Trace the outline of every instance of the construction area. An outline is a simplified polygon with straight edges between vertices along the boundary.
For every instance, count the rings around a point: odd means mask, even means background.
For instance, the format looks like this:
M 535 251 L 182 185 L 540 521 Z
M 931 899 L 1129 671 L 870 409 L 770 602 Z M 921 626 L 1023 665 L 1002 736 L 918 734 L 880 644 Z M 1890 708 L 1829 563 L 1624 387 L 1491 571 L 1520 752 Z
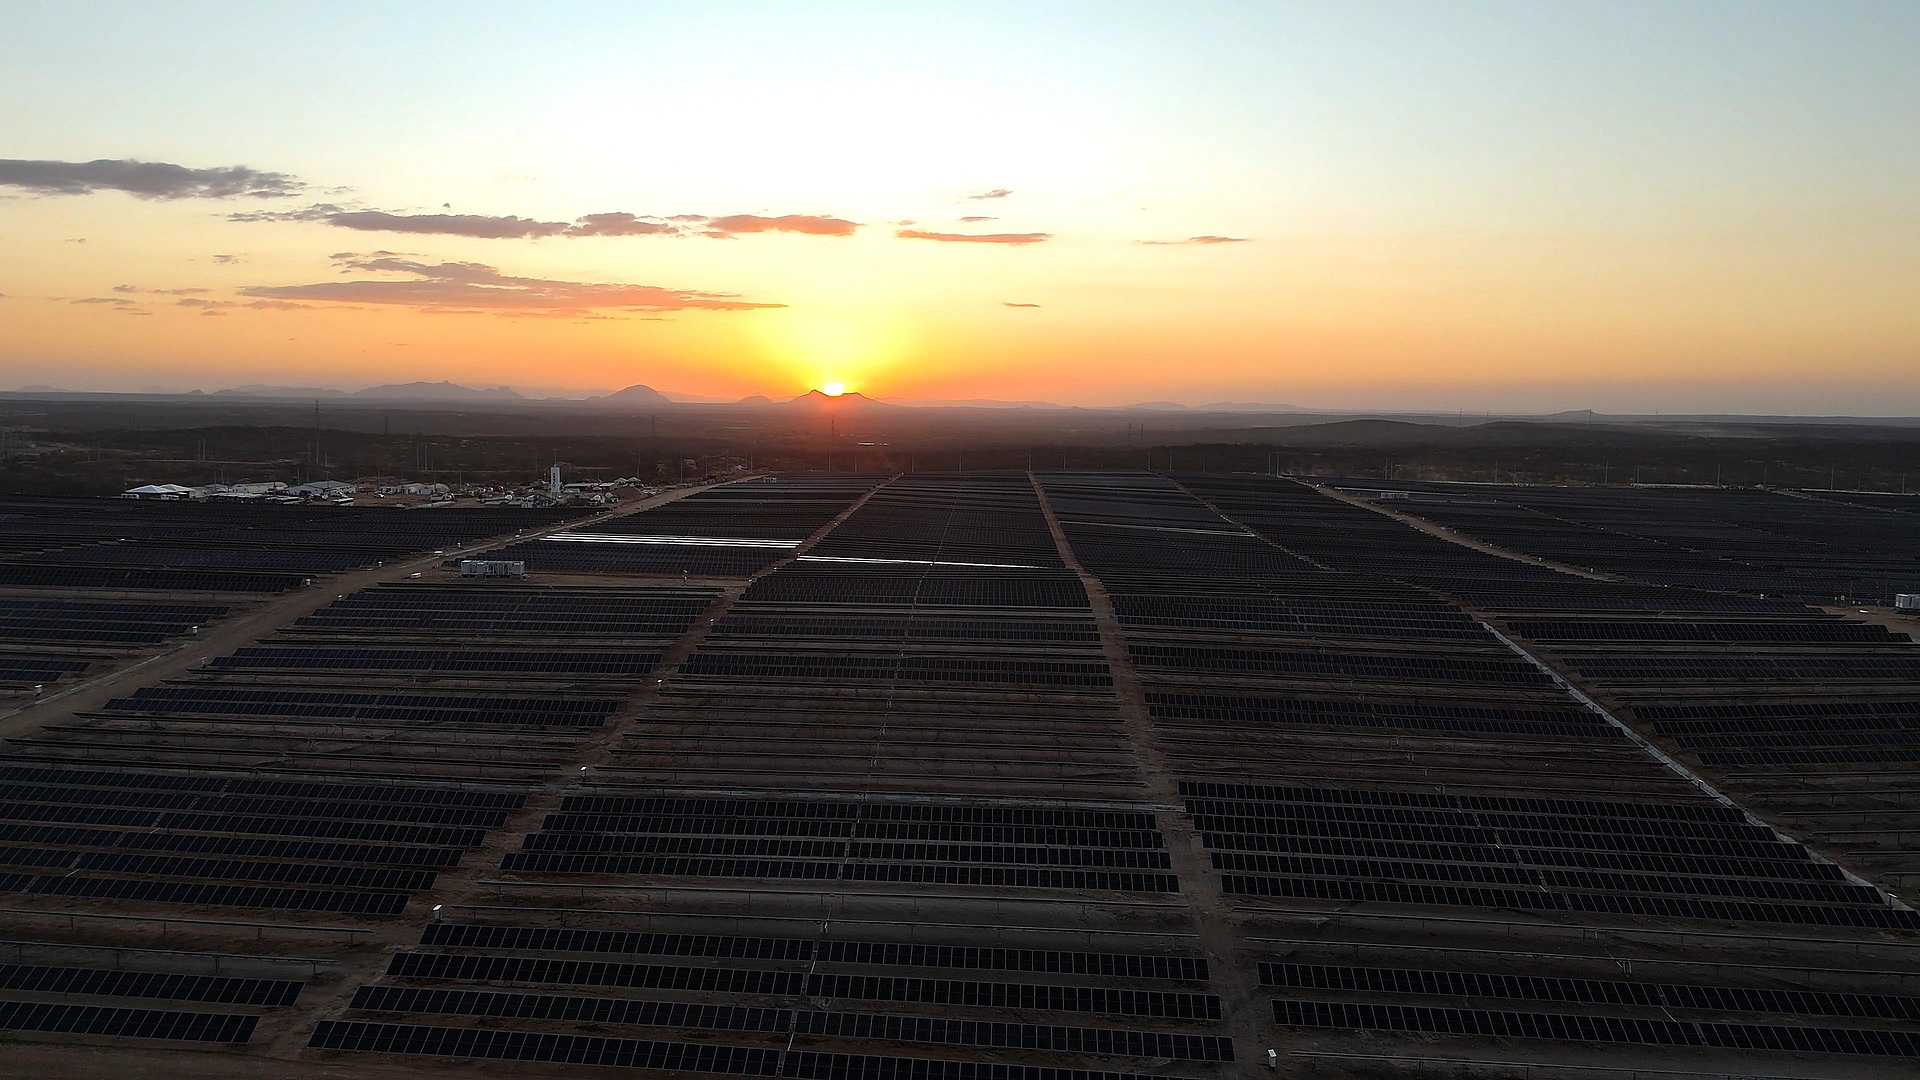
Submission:
M 712 1074 L 843 1080 L 1124 1080 L 1131 1077 L 1920 1077 L 1920 647 L 1894 596 L 1920 591 L 1920 499 L 1738 490 L 1435 484 L 1192 472 L 785 473 L 669 492 L 626 506 L 389 508 L 0 497 L 0 1074 L 127 1077 Z

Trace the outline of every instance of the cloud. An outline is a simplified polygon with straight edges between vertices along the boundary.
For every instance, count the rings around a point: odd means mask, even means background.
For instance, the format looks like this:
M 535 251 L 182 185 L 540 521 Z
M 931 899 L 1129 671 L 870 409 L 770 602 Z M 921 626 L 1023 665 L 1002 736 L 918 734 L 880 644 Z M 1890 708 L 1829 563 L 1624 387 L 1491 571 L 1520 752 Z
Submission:
M 648 220 L 629 213 L 602 213 L 586 215 L 578 219 L 576 224 L 566 230 L 565 235 L 578 237 L 595 236 L 626 236 L 653 235 L 678 232 L 675 227 L 658 220 Z
M 248 211 L 229 214 L 229 219 L 238 222 L 316 222 L 359 231 L 462 236 L 481 239 L 537 239 L 549 237 L 610 237 L 696 234 L 725 239 L 748 233 L 781 232 L 834 236 L 851 235 L 860 225 L 840 218 L 812 215 L 786 215 L 773 217 L 745 214 L 712 218 L 705 215 L 650 216 L 621 212 L 596 213 L 579 217 L 572 222 L 546 221 L 512 215 L 408 214 L 376 210 L 350 210 L 331 203 L 319 203 L 304 208 L 276 211 Z
M 851 236 L 858 227 L 858 223 L 834 217 L 807 215 L 787 215 L 772 217 L 743 214 L 709 219 L 706 233 L 710 235 L 730 235 L 767 232 L 789 232 L 809 235 L 838 236 Z
M 1013 190 L 1006 188 L 998 188 L 968 195 L 963 198 L 974 201 L 1003 199 L 1013 194 Z
M 253 286 L 239 290 L 241 295 L 258 299 L 407 305 L 419 308 L 473 308 L 507 310 L 745 310 L 786 306 L 745 301 L 734 295 L 628 284 L 574 282 L 504 275 L 493 266 L 467 262 L 429 263 L 384 253 L 365 256 L 344 253 L 335 259 L 345 272 L 404 275 L 401 279 L 382 278 L 283 286 Z
M 74 299 L 69 302 L 79 305 L 98 305 L 129 306 L 133 305 L 134 301 L 121 297 L 89 297 Z
M 995 216 L 981 215 L 971 215 L 960 217 L 958 220 L 963 223 L 974 223 L 997 220 L 999 219 Z
M 233 254 L 214 254 L 212 257 L 213 262 L 220 265 L 237 265 L 244 261 L 241 256 Z
M 1157 241 L 1151 240 L 1139 241 L 1140 244 L 1152 246 L 1207 245 L 1232 243 L 1251 242 L 1250 238 L 1215 235 L 1200 235 L 1177 241 Z
M 121 284 L 113 287 L 113 291 L 117 293 L 135 294 L 140 293 L 155 295 L 189 296 L 209 293 L 211 289 L 201 288 L 149 289 L 139 287 L 129 284 Z
M 895 232 L 898 238 L 952 242 L 1024 245 L 1046 241 L 1053 236 L 1049 233 L 1023 233 L 963 234 L 906 229 Z
M 459 214 L 432 214 L 404 215 L 369 210 L 337 212 L 323 217 L 328 225 L 362 231 L 452 235 L 486 239 L 513 239 L 546 237 L 566 233 L 570 226 L 561 222 L 545 222 L 520 217 Z
M 1010 308 L 1040 308 L 1042 305 L 1034 303 L 1014 302 L 1003 302 L 1003 306 Z
M 16 187 L 44 195 L 77 195 L 103 190 L 121 191 L 142 199 L 228 198 L 232 197 L 273 198 L 298 194 L 306 185 L 287 174 L 261 171 L 244 166 L 195 169 L 172 163 L 101 159 L 88 162 L 0 159 L 0 186 Z

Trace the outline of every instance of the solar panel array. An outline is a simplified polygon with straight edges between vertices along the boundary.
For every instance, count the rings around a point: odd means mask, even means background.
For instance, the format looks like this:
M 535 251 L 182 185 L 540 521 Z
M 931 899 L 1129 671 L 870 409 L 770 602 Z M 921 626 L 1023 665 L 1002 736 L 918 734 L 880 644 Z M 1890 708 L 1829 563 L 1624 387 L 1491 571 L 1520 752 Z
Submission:
M 1909 719 L 1910 643 L 1776 598 L 1569 574 L 1459 545 L 1298 484 L 1256 477 L 988 473 L 750 480 L 574 531 L 533 581 L 403 581 L 352 593 L 184 676 L 157 680 L 5 743 L 0 784 L 0 1030 L 43 1072 L 62 1067 L 61 1042 L 242 1043 L 322 1069 L 442 1067 L 507 1061 L 733 1075 L 1028 1079 L 1240 1076 L 1270 1046 L 1294 1075 L 1452 1074 L 1503 1062 L 1544 1073 L 1884 1074 L 1920 1054 L 1920 919 L 1871 885 L 1692 782 L 1564 685 L 1570 677 L 1690 764 L 1792 725 L 1822 753 L 1897 749 Z M 1850 823 L 1870 757 L 1811 773 Z
M 531 572 L 746 578 L 790 557 L 798 545 L 836 518 L 884 478 L 872 475 L 842 474 L 819 476 L 800 474 L 764 478 L 703 490 L 637 514 L 535 540 L 513 544 L 488 554 L 487 558 L 524 560 Z
M 651 1067 L 793 1076 L 1111 1076 L 1181 1065 L 1216 1067 L 1234 1059 L 1205 961 L 1195 953 L 1156 810 L 1144 805 L 1101 641 L 1077 575 L 1065 567 L 1030 481 L 1014 474 L 898 479 L 878 489 L 837 527 L 749 585 L 593 766 L 500 864 L 500 902 L 461 922 L 428 925 L 419 947 L 395 956 L 383 980 L 360 988 L 346 1017 L 317 1031 L 313 1046 L 446 1056 L 649 1062 Z M 641 924 L 623 912 L 637 895 L 652 898 Z M 981 923 L 980 910 L 1004 907 L 1006 917 Z M 726 523 L 752 536 L 750 515 Z
M 1757 977 L 1830 994 L 1885 978 L 1837 959 L 1828 939 L 1846 939 L 1897 969 L 1920 947 L 1920 918 L 1668 769 L 1430 585 L 1444 580 L 1486 597 L 1595 595 L 1601 608 L 1647 618 L 1647 588 L 1575 578 L 1467 549 L 1290 483 L 1251 477 L 1130 478 L 1061 474 L 1042 481 L 1076 554 L 1108 591 L 1187 809 L 1251 941 L 1267 940 L 1269 981 L 1280 1044 L 1352 1054 L 1351 1031 L 1371 1032 L 1370 1052 L 1422 1056 L 1432 1035 L 1529 1041 L 1524 1060 L 1605 1067 L 1585 1046 L 1640 1042 L 1676 1054 L 1779 1048 L 1830 1054 L 1912 1055 L 1920 1029 L 1882 1030 L 1892 1019 L 1878 1016 L 1854 1026 L 1809 1021 L 1760 996 L 1708 992 Z M 1554 995 L 1569 974 L 1624 959 L 1685 963 L 1722 981 L 1700 980 L 1688 1014 L 1664 1013 L 1680 1003 Z M 1488 964 L 1485 980 L 1394 974 L 1374 958 L 1421 939 L 1428 953 Z M 1723 637 L 1771 635 L 1779 607 L 1732 603 Z M 1835 964 L 1819 973 L 1777 967 L 1810 951 Z M 1886 644 L 1849 630 L 1829 636 L 1846 647 Z M 1333 966 L 1332 953 L 1356 957 L 1335 976 L 1297 976 Z M 1535 950 L 1524 965 L 1510 959 L 1516 940 Z M 1691 607 L 1712 611 L 1724 598 L 1701 593 Z M 1526 978 L 1500 982 L 1500 963 Z M 1665 1057 L 1664 1068 L 1708 1059 Z
M 1830 581 L 1793 588 L 1762 582 L 1770 597 L 1638 584 L 1657 577 L 1629 559 L 1601 565 L 1632 580 L 1591 580 L 1447 544 L 1449 564 L 1402 566 L 1399 571 L 1466 600 L 1569 677 L 1607 702 L 1654 741 L 1784 827 L 1900 893 L 1920 885 L 1920 854 L 1909 841 L 1920 828 L 1920 808 L 1903 794 L 1920 786 L 1920 652 L 1910 635 L 1772 596 L 1821 594 L 1840 587 Z M 1690 537 L 1689 545 L 1714 552 L 1737 527 L 1803 531 L 1828 514 L 1833 530 L 1807 558 L 1833 560 L 1832 572 L 1844 572 L 1850 544 L 1898 546 L 1911 517 L 1759 493 L 1700 491 L 1689 501 L 1669 492 L 1518 488 L 1498 494 L 1498 507 L 1474 509 L 1493 496 L 1445 497 L 1437 492 L 1392 505 L 1525 555 L 1566 560 L 1570 522 L 1603 521 L 1613 528 L 1630 508 L 1657 506 L 1663 534 Z M 1801 580 L 1807 572 L 1788 543 L 1768 571 Z M 1755 502 L 1780 509 L 1778 523 L 1746 521 Z M 1504 525 L 1492 530 L 1472 517 L 1498 512 Z M 1714 579 L 1714 588 L 1740 588 L 1743 584 Z M 1837 535 L 1858 525 L 1860 537 Z
M 375 564 L 384 559 L 563 520 L 573 512 L 467 509 L 411 514 L 389 509 L 224 505 L 0 497 L 0 703 L 154 650 L 211 625 L 241 605 L 306 585 L 316 576 Z M 221 594 L 194 600 L 176 598 L 193 593 Z

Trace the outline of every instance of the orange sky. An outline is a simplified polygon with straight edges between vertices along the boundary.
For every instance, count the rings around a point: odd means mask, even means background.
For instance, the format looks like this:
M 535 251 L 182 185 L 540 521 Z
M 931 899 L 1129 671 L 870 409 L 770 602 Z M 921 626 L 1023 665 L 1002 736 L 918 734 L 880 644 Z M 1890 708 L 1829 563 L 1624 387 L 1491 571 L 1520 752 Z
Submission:
M 0 151 L 0 385 L 132 390 L 260 383 L 343 387 L 419 379 L 602 391 L 634 383 L 703 396 L 790 395 L 832 379 L 880 397 L 1044 399 L 1079 404 L 1234 400 L 1371 408 L 1920 412 L 1920 135 L 1886 103 L 1919 98 L 1914 7 L 1762 7 L 1768 17 L 1655 7 L 1469 8 L 1207 9 L 1116 8 L 1109 18 L 968 6 L 911 18 L 859 9 L 804 19 L 775 8 L 724 8 L 666 19 L 585 4 L 595 16 L 505 36 L 403 13 L 357 49 L 353 18 L 319 22 L 289 54 L 273 18 L 196 15 L 141 13 L 82 35 L 66 9 L 31 10 L 0 50 L 0 91 L 27 103 Z

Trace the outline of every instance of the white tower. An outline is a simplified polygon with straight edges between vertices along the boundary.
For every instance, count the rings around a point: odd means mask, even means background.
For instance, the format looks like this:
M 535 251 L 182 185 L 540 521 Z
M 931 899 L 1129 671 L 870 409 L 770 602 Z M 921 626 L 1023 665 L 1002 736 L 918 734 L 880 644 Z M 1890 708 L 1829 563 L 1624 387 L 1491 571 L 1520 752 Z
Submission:
M 556 464 L 551 467 L 549 476 L 550 494 L 557 498 L 562 494 L 561 472 L 560 467 Z

